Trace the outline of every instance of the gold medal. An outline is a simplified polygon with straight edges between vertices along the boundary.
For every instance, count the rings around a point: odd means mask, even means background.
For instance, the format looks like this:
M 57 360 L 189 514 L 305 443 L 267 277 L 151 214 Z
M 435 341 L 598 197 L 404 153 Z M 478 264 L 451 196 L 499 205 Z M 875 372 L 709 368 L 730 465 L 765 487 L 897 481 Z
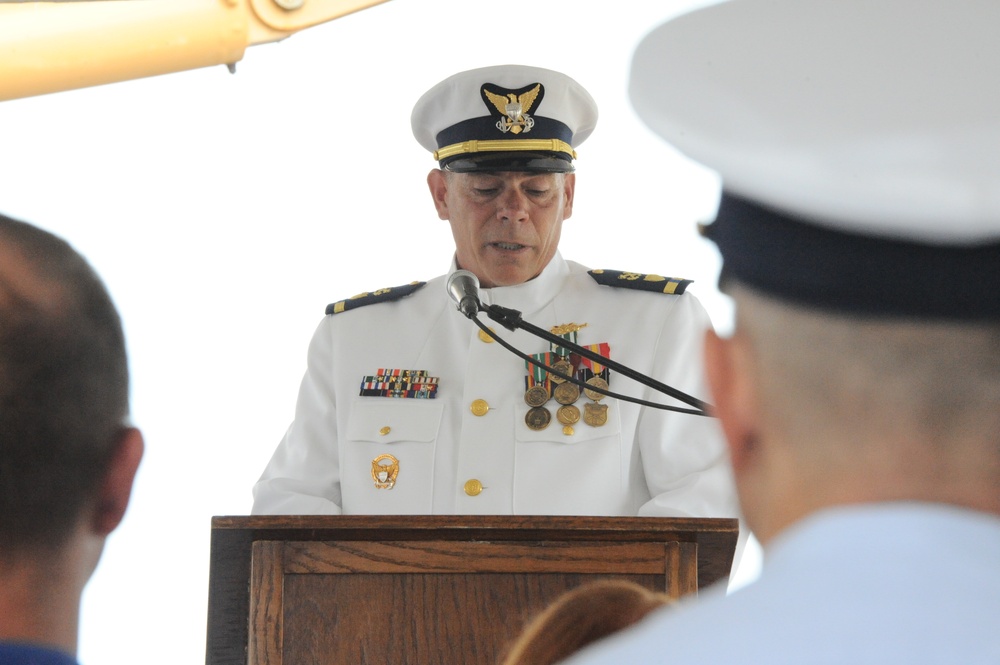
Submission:
M 532 407 L 539 407 L 545 404 L 549 398 L 549 393 L 547 388 L 543 385 L 535 385 L 528 389 L 524 395 L 524 399 L 527 404 Z
M 573 427 L 569 425 L 565 425 L 563 428 L 563 434 L 567 436 L 572 436 L 574 433 L 574 429 Z
M 399 464 L 397 458 L 389 454 L 383 454 L 372 460 L 371 473 L 374 483 L 376 489 L 393 489 L 395 483 L 399 472 Z
M 581 415 L 580 410 L 575 405 L 562 405 L 557 411 L 557 418 L 559 422 L 567 426 L 575 424 L 580 421 Z
M 608 406 L 596 403 L 586 403 L 583 418 L 585 423 L 591 426 L 598 427 L 605 425 L 607 422 L 607 416 Z
M 533 407 L 526 412 L 525 421 L 530 430 L 539 431 L 545 429 L 549 424 L 551 420 L 551 414 L 545 407 Z
M 567 382 L 559 384 L 554 390 L 553 395 L 557 402 L 564 405 L 568 405 L 574 403 L 580 397 L 580 389 L 577 385 Z
M 609 388 L 608 382 L 598 376 L 591 377 L 593 378 L 588 379 L 586 383 L 595 387 L 605 389 L 605 390 Z M 589 398 L 595 401 L 599 401 L 607 396 L 602 393 L 589 389 L 584 389 L 584 394 Z
M 552 369 L 566 375 L 572 375 L 574 371 L 572 364 L 567 360 L 559 360 L 551 365 Z M 551 379 L 554 383 L 561 384 L 567 380 L 550 372 L 549 374 Z

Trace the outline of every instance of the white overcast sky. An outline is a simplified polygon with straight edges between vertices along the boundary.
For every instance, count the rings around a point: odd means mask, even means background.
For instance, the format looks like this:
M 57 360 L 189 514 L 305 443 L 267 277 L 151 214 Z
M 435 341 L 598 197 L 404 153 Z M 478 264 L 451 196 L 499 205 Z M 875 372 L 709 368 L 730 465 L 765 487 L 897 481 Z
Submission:
M 600 120 L 591 138 L 579 148 L 575 214 L 564 226 L 562 254 L 589 266 L 688 277 L 719 328 L 729 328 L 730 306 L 714 287 L 719 262 L 714 249 L 696 235 L 695 223 L 714 214 L 718 187 L 715 175 L 681 157 L 639 123 L 628 103 L 626 89 L 631 50 L 643 35 L 666 19 L 704 2 L 697 0 L 627 0 L 615 3 L 546 0 L 518 4 L 470 0 L 394 0 L 291 36 L 282 42 L 250 48 L 232 76 L 223 66 L 0 103 L 0 212 L 37 224 L 64 237 L 89 258 L 108 285 L 124 319 L 131 356 L 133 418 L 146 435 L 147 449 L 127 519 L 110 540 L 104 558 L 85 596 L 80 657 L 84 665 L 204 663 L 211 516 L 248 514 L 253 485 L 291 418 L 309 339 L 327 303 L 368 290 L 430 278 L 447 271 L 453 247 L 447 223 L 436 219 L 424 178 L 435 163 L 413 138 L 408 121 L 414 100 L 439 80 L 460 70 L 510 62 L 562 70 L 584 84 L 600 105 Z

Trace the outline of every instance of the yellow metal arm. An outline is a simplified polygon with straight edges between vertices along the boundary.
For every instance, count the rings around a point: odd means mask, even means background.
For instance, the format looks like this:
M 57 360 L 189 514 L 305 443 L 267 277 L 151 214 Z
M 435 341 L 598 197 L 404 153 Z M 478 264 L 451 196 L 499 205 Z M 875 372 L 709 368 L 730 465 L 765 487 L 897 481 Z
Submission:
M 158 75 L 209 66 L 234 63 L 242 59 L 246 46 L 280 40 L 298 31 L 379 4 L 387 0 L 86 0 L 73 2 L 32 2 L 0 3 L 0 101 Z

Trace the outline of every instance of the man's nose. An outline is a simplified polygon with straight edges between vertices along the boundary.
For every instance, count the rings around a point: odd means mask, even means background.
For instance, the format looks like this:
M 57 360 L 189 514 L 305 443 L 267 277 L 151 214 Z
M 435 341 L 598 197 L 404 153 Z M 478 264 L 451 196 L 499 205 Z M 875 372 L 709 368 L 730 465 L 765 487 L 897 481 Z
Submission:
M 500 198 L 497 216 L 503 221 L 522 221 L 527 219 L 527 198 L 522 192 L 515 188 L 511 188 L 503 193 Z

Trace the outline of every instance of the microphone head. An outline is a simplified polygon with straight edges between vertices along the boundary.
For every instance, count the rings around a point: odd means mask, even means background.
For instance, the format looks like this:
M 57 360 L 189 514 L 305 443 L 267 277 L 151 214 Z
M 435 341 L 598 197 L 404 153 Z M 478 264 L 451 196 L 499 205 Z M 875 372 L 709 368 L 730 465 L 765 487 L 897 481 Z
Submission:
M 469 318 L 474 317 L 478 312 L 480 307 L 479 292 L 479 280 L 475 274 L 467 270 L 457 270 L 449 276 L 446 282 L 447 291 L 459 310 Z
M 452 273 L 448 278 L 446 283 L 446 287 L 451 298 L 458 304 L 465 297 L 472 296 L 478 299 L 479 281 L 475 274 L 467 270 L 461 269 Z

